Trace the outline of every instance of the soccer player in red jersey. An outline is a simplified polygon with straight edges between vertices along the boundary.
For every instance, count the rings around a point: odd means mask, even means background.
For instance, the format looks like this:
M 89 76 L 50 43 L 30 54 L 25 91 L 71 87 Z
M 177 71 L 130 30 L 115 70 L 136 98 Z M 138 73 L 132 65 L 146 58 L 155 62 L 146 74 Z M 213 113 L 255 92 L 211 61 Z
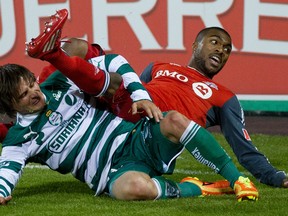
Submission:
M 252 142 L 250 136 L 245 128 L 244 113 L 240 104 L 236 96 L 233 92 L 222 85 L 211 79 L 220 72 L 229 58 L 232 48 L 231 37 L 224 29 L 217 27 L 206 28 L 199 32 L 193 44 L 193 53 L 189 63 L 187 66 L 171 63 L 156 62 L 152 63 L 144 70 L 140 76 L 141 81 L 145 82 L 144 86 L 147 89 L 155 103 L 162 111 L 174 109 L 185 115 L 207 129 L 212 126 L 219 125 L 224 136 L 234 152 L 240 164 L 250 172 L 262 183 L 276 187 L 288 187 L 288 181 L 287 176 L 284 171 L 280 171 L 272 166 L 266 156 L 259 152 Z M 120 105 L 130 107 L 122 101 L 120 95 L 119 100 Z M 119 115 L 125 117 L 126 113 L 118 107 L 121 112 Z
M 224 29 L 216 27 L 212 27 L 201 30 L 193 44 L 193 53 L 188 66 L 182 66 L 177 64 L 156 62 L 149 65 L 140 76 L 140 80 L 150 84 L 144 85 L 152 97 L 155 103 L 159 106 L 162 111 L 169 109 L 175 109 L 206 128 L 217 125 L 219 125 L 224 136 L 236 155 L 239 162 L 261 182 L 265 184 L 277 187 L 288 187 L 288 181 L 287 176 L 284 171 L 279 171 L 273 167 L 265 156 L 257 150 L 253 144 L 249 135 L 245 127 L 243 110 L 235 94 L 224 86 L 211 79 L 222 70 L 230 55 L 231 51 L 231 37 Z
M 232 91 L 211 79 L 220 72 L 229 58 L 232 48 L 231 37 L 224 29 L 217 27 L 206 28 L 199 32 L 193 44 L 193 53 L 188 65 L 184 66 L 174 63 L 153 62 L 141 73 L 140 78 L 156 105 L 163 111 L 174 109 L 206 128 L 219 125 L 224 136 L 234 152 L 240 164 L 250 172 L 262 183 L 276 187 L 288 187 L 288 181 L 287 176 L 284 171 L 280 171 L 271 165 L 267 157 L 257 150 L 245 128 L 244 113 L 240 104 L 236 96 Z M 115 114 L 132 121 L 136 121 L 139 117 L 143 117 L 144 113 L 137 115 L 131 115 L 131 101 L 122 84 L 113 97 L 113 102 L 109 101 Z M 93 59 L 89 61 L 94 63 Z

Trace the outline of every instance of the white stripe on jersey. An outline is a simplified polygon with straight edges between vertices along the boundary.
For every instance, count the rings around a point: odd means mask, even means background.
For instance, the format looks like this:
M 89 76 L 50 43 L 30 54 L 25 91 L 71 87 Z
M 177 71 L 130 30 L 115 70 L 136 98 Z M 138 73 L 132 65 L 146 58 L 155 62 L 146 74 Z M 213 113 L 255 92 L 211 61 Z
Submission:
M 95 96 L 98 97 L 99 97 L 105 94 L 110 84 L 110 74 L 107 72 L 103 70 L 103 72 L 105 75 L 105 82 L 103 87 L 101 91 L 98 95 Z
M 102 193 L 105 188 L 108 178 L 109 171 L 111 166 L 111 162 L 113 155 L 115 151 L 123 142 L 126 138 L 126 137 L 129 133 L 127 132 L 126 134 L 122 134 L 116 137 L 111 147 L 111 148 L 107 162 L 101 174 L 100 180 L 96 191 L 96 195 L 98 195 Z
M 0 185 L 4 187 L 8 192 L 8 194 L 3 190 L 2 191 L 0 187 L 0 197 L 2 197 L 1 194 L 5 194 L 6 197 L 8 195 L 11 194 L 11 190 L 9 186 L 7 185 L 5 181 L 0 179 Z
M 135 72 L 128 72 L 122 75 L 122 76 L 124 84 L 125 90 L 129 85 L 130 84 L 134 82 L 141 83 L 141 82 L 138 76 Z
M 0 176 L 5 176 L 5 179 L 14 186 L 16 185 L 20 176 L 22 175 L 22 171 L 20 171 L 20 172 L 16 174 L 13 170 L 9 169 L 2 168 L 0 171 Z M 0 179 L 0 185 L 4 186 L 6 190 L 10 191 L 10 187 L 5 183 L 1 183 L 4 181 Z
M 102 135 L 101 139 L 98 143 L 94 151 L 91 156 L 92 159 L 89 159 L 88 163 L 87 161 L 87 169 L 85 172 L 85 180 L 88 184 L 91 183 L 97 171 L 99 164 L 99 159 L 101 159 L 100 154 L 102 151 L 103 147 L 107 142 L 108 137 L 112 134 L 115 129 L 122 121 L 123 120 L 117 117 L 109 123 L 106 128 L 107 128 L 103 134 Z M 123 138 L 122 142 L 124 140 Z M 96 157 L 97 161 L 95 159 Z
M 140 89 L 140 90 L 133 91 L 133 92 L 130 96 L 133 101 L 136 102 L 134 101 L 144 100 L 144 99 L 152 101 L 152 100 L 149 95 L 147 91 L 143 90 Z
M 123 65 L 128 63 L 126 59 L 123 56 L 119 55 L 117 57 L 113 58 L 109 65 L 107 69 L 110 72 L 115 72 Z
M 121 66 L 125 64 L 129 64 L 128 62 L 123 56 L 119 55 L 115 56 L 109 63 L 108 68 L 106 68 L 105 61 L 105 55 L 97 57 L 96 57 L 89 60 L 90 63 L 100 68 L 108 73 L 109 72 L 118 72 L 121 76 L 123 80 L 125 90 L 132 83 L 138 83 L 142 84 L 138 75 L 131 68 L 131 71 L 121 71 L 121 74 L 118 70 Z M 131 96 L 130 96 L 133 101 L 145 100 L 149 100 L 152 101 L 147 91 L 143 89 L 136 90 L 138 89 L 129 90 Z M 106 55 L 109 56 L 109 55 L 110 54 Z
M 93 129 L 90 134 L 83 147 L 77 156 L 75 160 L 75 165 L 72 171 L 72 175 L 76 176 L 76 173 L 78 170 L 82 165 L 85 160 L 87 154 L 87 150 L 91 141 L 91 137 L 92 137 L 95 131 L 98 127 L 109 114 L 108 112 L 103 112 L 102 116 L 101 116 Z
M 13 161 L 17 162 L 21 164 L 24 164 L 25 160 L 27 157 L 28 152 L 24 150 L 24 147 L 28 147 L 23 145 L 22 147 L 14 146 L 7 146 L 4 148 L 2 150 L 0 161 L 1 162 L 5 160 L 8 161 Z

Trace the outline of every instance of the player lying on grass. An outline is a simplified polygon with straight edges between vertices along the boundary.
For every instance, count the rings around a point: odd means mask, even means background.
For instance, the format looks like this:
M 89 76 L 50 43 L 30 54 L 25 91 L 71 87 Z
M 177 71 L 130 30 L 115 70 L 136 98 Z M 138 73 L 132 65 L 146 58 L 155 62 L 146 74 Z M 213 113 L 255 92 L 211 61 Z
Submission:
M 193 43 L 193 53 L 188 66 L 183 66 L 173 63 L 156 62 L 149 65 L 140 76 L 141 80 L 148 82 L 145 86 L 153 100 L 162 111 L 177 110 L 203 127 L 207 128 L 212 126 L 219 125 L 227 141 L 230 145 L 238 159 L 241 165 L 249 171 L 262 183 L 276 187 L 288 188 L 288 180 L 284 171 L 280 171 L 271 165 L 266 156 L 259 152 L 252 142 L 245 126 L 243 111 L 235 94 L 217 82 L 212 81 L 212 78 L 221 71 L 230 55 L 231 49 L 231 36 L 224 30 L 217 27 L 212 27 L 201 30 Z M 83 40 L 71 38 L 69 42 L 64 44 L 63 47 L 68 55 L 81 57 L 96 65 L 100 62 L 104 65 L 111 55 L 92 58 L 96 56 L 105 54 L 99 45 L 92 45 Z M 144 115 L 135 115 L 135 112 L 130 112 L 132 102 L 125 88 L 125 79 L 123 86 L 122 84 L 106 105 L 111 106 L 113 112 L 127 120 L 136 121 L 140 119 Z M 52 66 L 49 66 L 40 75 L 40 81 L 44 80 L 56 69 Z M 123 78 L 128 77 L 132 73 L 125 73 Z
M 149 85 L 145 85 L 152 98 L 163 112 L 169 109 L 175 109 L 194 121 L 203 127 L 207 128 L 212 126 L 219 125 L 224 136 L 234 152 L 241 165 L 245 168 L 257 179 L 262 183 L 276 187 L 288 188 L 288 179 L 286 173 L 273 167 L 265 155 L 258 151 L 245 128 L 244 113 L 240 104 L 236 96 L 233 92 L 222 85 L 211 79 L 221 71 L 230 56 L 232 44 L 230 35 L 224 29 L 215 27 L 206 28 L 199 32 L 193 44 L 193 53 L 187 66 L 183 66 L 171 63 L 155 62 L 149 65 L 140 76 L 140 79 L 145 82 L 149 82 Z
M 231 49 L 231 37 L 225 30 L 215 27 L 211 27 L 199 32 L 193 44 L 193 53 L 188 66 L 182 66 L 177 64 L 169 63 L 155 62 L 145 69 L 140 78 L 149 84 L 145 85 L 155 103 L 164 111 L 172 109 L 179 111 L 202 126 L 207 128 L 215 125 L 219 125 L 227 141 L 231 146 L 241 165 L 249 171 L 262 183 L 276 187 L 288 187 L 288 180 L 284 171 L 281 171 L 272 166 L 265 155 L 264 155 L 255 148 L 245 127 L 243 111 L 237 98 L 231 91 L 220 84 L 212 81 L 212 78 L 221 71 L 230 55 Z M 81 56 L 87 60 L 93 57 L 105 54 L 99 45 L 91 45 L 82 40 L 73 38 L 63 46 L 68 54 Z M 136 121 L 140 116 L 130 115 L 136 111 L 130 112 L 131 104 L 130 96 L 122 85 L 119 89 L 113 97 L 113 104 L 110 100 L 108 104 L 112 104 L 112 108 L 114 113 L 128 120 Z M 55 69 L 52 65 L 44 69 L 40 76 L 40 83 L 48 77 Z M 92 63 L 98 64 L 97 62 L 103 60 L 102 57 L 91 60 Z M 7 130 L 3 125 L 1 132 L 3 138 Z
M 122 119 L 100 107 L 96 97 L 110 91 L 113 84 L 119 82 L 119 78 L 116 73 L 110 74 L 78 57 L 68 57 L 60 48 L 60 41 L 61 30 L 67 18 L 68 12 L 64 9 L 57 12 L 46 25 L 45 31 L 27 45 L 27 52 L 30 56 L 48 61 L 60 70 L 55 72 L 44 82 L 39 86 L 33 73 L 22 66 L 15 64 L 8 64 L 0 67 L 0 95 L 1 113 L 8 112 L 12 115 L 11 110 L 17 115 L 17 123 L 11 127 L 2 145 L 2 151 L 0 159 L 0 203 L 4 206 L 11 198 L 11 194 L 17 183 L 27 162 L 38 162 L 46 165 L 51 169 L 64 174 L 71 173 L 74 177 L 87 184 L 98 195 L 106 192 L 116 199 L 127 200 L 151 200 L 163 198 L 185 197 L 215 194 L 231 193 L 230 185 L 235 193 L 238 201 L 258 199 L 258 192 L 252 182 L 237 170 L 231 159 L 216 141 L 211 134 L 197 124 L 178 112 L 172 111 L 164 113 L 164 117 L 160 117 L 160 122 L 145 117 L 135 124 Z M 164 174 L 172 174 L 175 166 L 175 161 L 185 148 L 199 161 L 206 165 L 229 181 L 221 181 L 207 185 L 197 179 L 189 177 L 184 179 L 180 184 L 160 176 Z M 112 71 L 118 71 L 125 67 L 129 67 L 123 59 L 116 56 L 106 63 Z M 131 89 L 133 95 L 140 100 L 146 89 L 138 84 Z

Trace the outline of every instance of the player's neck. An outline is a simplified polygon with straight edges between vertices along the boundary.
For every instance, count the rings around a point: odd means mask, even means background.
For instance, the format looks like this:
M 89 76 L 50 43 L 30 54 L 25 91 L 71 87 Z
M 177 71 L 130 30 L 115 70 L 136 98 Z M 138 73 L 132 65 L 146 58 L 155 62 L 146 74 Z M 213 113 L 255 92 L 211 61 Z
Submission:
M 188 65 L 187 67 L 188 67 L 194 70 L 205 77 L 210 78 L 205 75 L 205 74 L 193 67 Z

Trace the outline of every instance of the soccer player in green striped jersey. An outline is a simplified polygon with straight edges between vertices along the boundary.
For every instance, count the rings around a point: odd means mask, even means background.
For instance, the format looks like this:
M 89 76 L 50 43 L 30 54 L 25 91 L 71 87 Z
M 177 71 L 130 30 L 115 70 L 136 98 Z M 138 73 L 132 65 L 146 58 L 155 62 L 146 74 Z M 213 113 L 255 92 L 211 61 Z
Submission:
M 116 73 L 109 74 L 109 70 L 120 70 L 128 65 L 123 57 L 116 55 L 107 56 L 102 60 L 105 66 L 95 66 L 78 57 L 68 57 L 59 47 L 60 31 L 67 17 L 67 10 L 61 10 L 51 17 L 50 23 L 46 24 L 46 29 L 41 35 L 27 44 L 27 51 L 30 56 L 48 61 L 58 69 L 44 82 L 39 86 L 33 73 L 23 66 L 16 64 L 7 64 L 0 67 L 0 112 L 12 116 L 16 115 L 17 122 L 9 131 L 2 145 L 2 150 L 0 160 L 0 204 L 4 205 L 11 199 L 11 195 L 22 173 L 25 166 L 28 162 L 36 162 L 47 165 L 50 169 L 63 173 L 70 173 L 79 180 L 86 183 L 98 195 L 106 192 L 116 199 L 129 200 L 140 200 L 165 198 L 186 197 L 215 194 L 231 193 L 233 188 L 239 202 L 244 199 L 253 200 L 258 200 L 258 191 L 250 180 L 237 170 L 230 158 L 209 132 L 181 114 L 175 111 L 166 112 L 161 116 L 150 101 L 147 113 L 150 118 L 144 118 L 135 124 L 124 120 L 112 114 L 103 107 L 97 98 L 102 95 L 113 91 L 113 83 L 121 80 Z M 175 160 L 186 148 L 198 162 L 207 166 L 228 180 L 213 184 L 205 184 L 195 178 L 187 178 L 179 183 L 164 178 L 161 174 L 172 174 L 175 167 Z M 149 96 L 142 84 L 132 81 L 126 81 L 125 86 L 130 93 L 133 101 L 138 102 L 149 101 Z

